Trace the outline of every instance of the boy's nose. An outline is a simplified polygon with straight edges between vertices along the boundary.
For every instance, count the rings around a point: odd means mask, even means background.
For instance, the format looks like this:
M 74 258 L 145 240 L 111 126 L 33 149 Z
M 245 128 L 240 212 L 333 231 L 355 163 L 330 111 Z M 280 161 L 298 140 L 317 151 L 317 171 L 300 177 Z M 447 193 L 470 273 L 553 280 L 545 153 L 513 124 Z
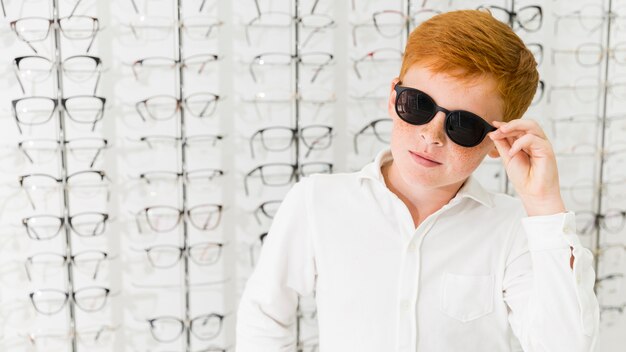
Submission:
M 444 128 L 445 119 L 446 117 L 445 113 L 440 111 L 433 117 L 431 121 L 424 125 L 419 126 L 419 135 L 421 139 L 423 139 L 426 144 L 429 145 L 433 144 L 439 146 L 443 146 L 446 139 Z

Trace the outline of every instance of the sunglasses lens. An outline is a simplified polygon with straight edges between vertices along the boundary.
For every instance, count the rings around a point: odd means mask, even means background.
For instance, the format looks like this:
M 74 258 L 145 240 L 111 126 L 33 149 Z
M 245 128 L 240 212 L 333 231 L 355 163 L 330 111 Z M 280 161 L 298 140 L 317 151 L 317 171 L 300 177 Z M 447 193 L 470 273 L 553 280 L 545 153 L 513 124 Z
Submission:
M 435 104 L 432 99 L 426 95 L 418 91 L 412 90 L 403 90 L 398 95 L 396 101 L 396 111 L 401 119 L 408 123 L 415 125 L 421 125 L 427 123 L 434 116 L 435 110 Z
M 486 127 L 481 118 L 469 112 L 461 111 L 454 111 L 449 114 L 446 120 L 446 132 L 452 141 L 462 146 L 471 147 L 478 145 L 483 139 L 486 134 L 485 128 Z

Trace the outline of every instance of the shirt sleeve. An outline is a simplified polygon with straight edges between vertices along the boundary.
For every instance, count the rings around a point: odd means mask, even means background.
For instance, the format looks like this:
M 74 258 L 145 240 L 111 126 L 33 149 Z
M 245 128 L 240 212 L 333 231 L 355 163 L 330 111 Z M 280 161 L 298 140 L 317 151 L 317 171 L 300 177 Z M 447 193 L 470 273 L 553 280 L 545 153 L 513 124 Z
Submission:
M 509 321 L 513 331 L 526 352 L 550 351 L 587 352 L 593 350 L 599 329 L 599 306 L 594 292 L 595 274 L 592 266 L 593 258 L 591 252 L 582 246 L 576 234 L 575 215 L 572 211 L 555 215 L 524 217 L 513 228 L 511 249 L 507 260 L 503 283 L 504 299 L 509 308 Z M 573 268 L 569 267 L 571 255 L 574 256 Z
M 303 179 L 292 187 L 282 202 L 274 218 L 255 268 L 247 283 L 240 301 L 237 315 L 236 340 L 236 352 L 271 352 L 294 351 L 297 344 L 295 331 L 297 318 L 298 295 L 308 295 L 314 291 L 316 271 L 312 242 L 309 234 L 310 230 L 308 223 L 308 208 L 306 192 L 307 179 Z

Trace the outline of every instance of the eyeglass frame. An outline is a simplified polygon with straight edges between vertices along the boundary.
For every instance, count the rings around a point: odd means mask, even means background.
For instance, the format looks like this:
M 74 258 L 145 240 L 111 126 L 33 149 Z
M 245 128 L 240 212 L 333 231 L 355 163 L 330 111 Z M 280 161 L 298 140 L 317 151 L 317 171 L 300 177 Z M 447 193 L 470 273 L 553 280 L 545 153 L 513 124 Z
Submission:
M 28 17 L 23 17 L 16 20 L 10 22 L 9 24 L 11 28 L 18 38 L 28 45 L 34 52 L 38 54 L 38 51 L 33 47 L 32 43 L 46 40 L 49 35 L 51 28 L 56 24 L 60 30 L 63 35 L 68 39 L 72 40 L 76 40 L 76 38 L 71 38 L 67 36 L 61 25 L 61 21 L 77 17 L 87 18 L 91 19 L 94 26 L 91 36 L 91 40 L 86 50 L 87 54 L 89 52 L 92 46 L 95 39 L 96 35 L 100 30 L 99 19 L 94 17 L 81 15 L 73 15 L 72 15 L 55 19 L 51 19 L 49 18 L 32 16 Z M 48 28 L 46 33 L 44 37 L 40 39 L 32 41 L 27 40 L 20 35 L 17 29 L 17 24 L 20 20 L 24 20 L 26 19 L 36 19 L 48 21 Z
M 52 118 L 52 117 L 59 107 L 59 99 L 42 96 L 30 96 L 12 100 L 12 111 L 20 134 L 24 134 L 20 124 L 28 126 L 42 125 L 48 123 Z M 97 123 L 103 119 L 106 101 L 106 98 L 98 96 L 88 95 L 78 95 L 60 99 L 63 109 L 71 120 L 77 123 L 87 124 L 88 123 L 92 124 L 92 128 L 91 131 L 93 132 Z M 37 123 L 25 123 L 18 118 L 17 108 L 17 104 L 22 101 L 33 98 L 50 100 L 54 104 L 50 114 L 50 115 L 45 121 Z M 77 98 L 93 98 L 99 100 L 102 105 L 96 119 L 92 122 L 85 122 L 74 119 L 68 110 L 66 105 L 68 100 L 75 99 Z
M 22 224 L 26 229 L 28 236 L 32 239 L 41 241 L 50 240 L 54 238 L 59 235 L 59 234 L 66 224 L 68 224 L 71 230 L 77 235 L 83 237 L 93 237 L 102 235 L 106 230 L 106 222 L 110 219 L 109 214 L 105 213 L 97 212 L 81 212 L 79 213 L 75 213 L 72 215 L 68 216 L 68 220 L 66 221 L 65 217 L 62 217 L 54 215 L 36 215 L 22 218 Z M 32 233 L 28 224 L 28 221 L 34 218 L 55 218 L 59 220 L 59 228 L 51 237 L 41 238 Z M 102 217 L 102 229 L 97 233 L 86 235 L 82 233 L 77 231 L 73 224 L 72 220 L 78 216 L 82 216 L 84 215 L 98 215 Z

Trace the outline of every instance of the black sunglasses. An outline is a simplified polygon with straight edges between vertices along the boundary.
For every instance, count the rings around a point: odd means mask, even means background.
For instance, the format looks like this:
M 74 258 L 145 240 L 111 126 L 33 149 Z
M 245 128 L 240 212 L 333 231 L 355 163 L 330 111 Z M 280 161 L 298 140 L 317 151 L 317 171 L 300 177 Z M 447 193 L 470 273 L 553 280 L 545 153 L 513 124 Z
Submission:
M 423 125 L 431 121 L 438 111 L 446 113 L 446 118 L 444 127 L 447 135 L 454 143 L 466 147 L 473 147 L 479 145 L 488 133 L 497 130 L 497 129 L 480 117 L 473 113 L 462 110 L 458 110 L 450 111 L 442 107 L 438 106 L 430 96 L 423 92 L 414 88 L 400 86 L 397 83 L 393 89 L 397 92 L 395 107 L 396 112 L 401 119 L 406 122 L 413 125 Z

